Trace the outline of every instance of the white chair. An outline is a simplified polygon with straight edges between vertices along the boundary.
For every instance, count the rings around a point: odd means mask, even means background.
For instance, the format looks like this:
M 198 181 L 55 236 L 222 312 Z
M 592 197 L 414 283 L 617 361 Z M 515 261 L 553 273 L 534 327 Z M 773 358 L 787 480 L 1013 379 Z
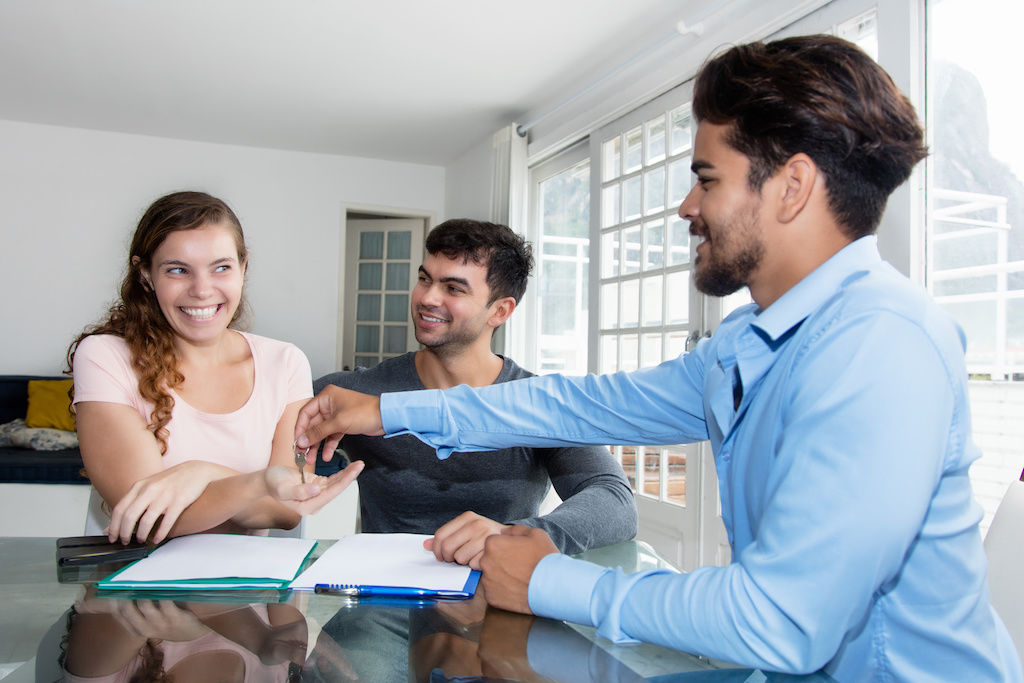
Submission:
M 109 515 L 102 508 L 102 499 L 94 487 L 90 486 L 90 494 L 86 514 L 84 535 L 101 535 L 105 533 L 109 523 Z
M 1004 622 L 1015 644 L 1018 653 L 1024 665 L 1024 553 L 1021 548 L 1024 544 L 1024 471 L 1020 481 L 1011 483 L 998 508 L 984 540 L 984 544 L 989 564 L 989 581 L 992 604 Z

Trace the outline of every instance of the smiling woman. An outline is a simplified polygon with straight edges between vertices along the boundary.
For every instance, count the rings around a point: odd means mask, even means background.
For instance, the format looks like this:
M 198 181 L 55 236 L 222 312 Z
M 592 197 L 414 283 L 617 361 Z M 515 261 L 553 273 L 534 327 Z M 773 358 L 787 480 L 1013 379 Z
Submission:
M 356 478 L 361 464 L 329 479 L 317 478 L 301 484 L 291 446 L 291 435 L 298 408 L 313 394 L 309 362 L 296 346 L 235 330 L 244 308 L 244 278 L 248 255 L 240 222 L 226 203 L 203 192 L 178 192 L 158 199 L 144 214 L 133 237 L 119 299 L 103 322 L 86 330 L 69 347 L 68 364 L 74 375 L 74 399 L 80 443 L 87 474 L 111 511 L 109 538 L 161 541 L 168 536 L 207 531 L 242 533 L 271 527 L 294 528 L 302 514 L 313 513 Z

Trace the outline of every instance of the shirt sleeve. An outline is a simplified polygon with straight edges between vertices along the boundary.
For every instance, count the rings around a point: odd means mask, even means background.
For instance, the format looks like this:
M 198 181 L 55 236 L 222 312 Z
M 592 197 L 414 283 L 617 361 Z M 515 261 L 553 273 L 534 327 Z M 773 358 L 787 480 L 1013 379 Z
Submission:
M 313 383 L 310 364 L 305 354 L 296 346 L 289 344 L 287 350 L 288 385 L 287 396 L 287 404 L 313 397 L 312 391 Z
M 73 362 L 74 402 L 96 401 L 123 404 L 137 409 L 138 380 L 131 368 L 128 353 L 120 339 L 107 335 L 91 335 L 81 340 L 76 349 Z
M 925 602 L 955 587 L 929 586 L 927 577 L 901 577 L 903 561 L 931 505 L 941 504 L 941 479 L 951 422 L 966 417 L 953 415 L 954 393 L 947 369 L 924 330 L 891 314 L 876 314 L 837 324 L 806 348 L 790 379 L 778 434 L 765 435 L 765 454 L 734 454 L 733 458 L 772 457 L 775 461 L 767 481 L 747 482 L 733 469 L 734 485 L 764 487 L 766 498 L 755 539 L 726 567 L 707 566 L 682 575 L 656 571 L 630 575 L 559 556 L 544 557 L 531 578 L 528 598 L 534 613 L 589 624 L 614 641 L 637 639 L 758 668 L 797 673 L 819 670 L 833 657 L 847 632 L 863 622 L 875 599 L 897 580 L 920 581 Z
M 633 538 L 637 531 L 638 519 L 635 498 L 622 469 L 607 447 L 594 446 L 590 447 L 567 447 L 535 450 L 535 456 L 545 467 L 552 484 L 562 501 L 556 508 L 546 515 L 516 520 L 509 523 L 525 524 L 545 530 L 561 552 L 573 554 Z
M 630 373 L 576 377 L 544 375 L 477 388 L 462 385 L 445 391 L 427 390 L 381 395 L 381 420 L 388 436 L 410 433 L 437 449 L 438 457 L 444 459 L 454 452 L 471 452 L 517 446 L 553 447 L 580 444 L 673 444 L 707 439 L 701 394 L 703 357 L 695 351 L 664 363 Z

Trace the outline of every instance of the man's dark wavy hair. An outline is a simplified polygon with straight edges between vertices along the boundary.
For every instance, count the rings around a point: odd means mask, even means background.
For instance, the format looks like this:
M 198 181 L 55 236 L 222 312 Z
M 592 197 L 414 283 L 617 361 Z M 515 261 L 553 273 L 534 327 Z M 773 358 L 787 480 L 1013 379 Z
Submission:
M 853 240 L 876 231 L 890 193 L 908 178 L 913 167 L 927 155 L 922 130 L 912 104 L 883 69 L 856 45 L 830 35 L 812 35 L 736 46 L 709 60 L 702 68 L 694 86 L 693 109 L 696 120 L 733 127 L 726 138 L 729 144 L 750 159 L 749 185 L 758 191 L 780 166 L 797 153 L 806 153 L 823 173 L 831 210 L 847 236 Z
M 534 264 L 531 245 L 505 225 L 469 219 L 451 219 L 438 225 L 428 233 L 425 243 L 426 251 L 433 256 L 440 253 L 449 258 L 472 262 L 487 268 L 486 281 L 490 291 L 489 304 L 502 297 L 513 297 L 518 304 L 524 293 Z

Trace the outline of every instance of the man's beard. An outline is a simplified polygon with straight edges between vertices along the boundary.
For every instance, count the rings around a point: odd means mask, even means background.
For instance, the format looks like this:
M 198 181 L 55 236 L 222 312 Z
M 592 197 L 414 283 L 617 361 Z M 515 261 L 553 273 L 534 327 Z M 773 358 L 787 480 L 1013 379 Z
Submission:
M 446 334 L 430 339 L 421 339 L 418 330 L 414 330 L 417 342 L 440 357 L 445 357 L 455 355 L 461 352 L 475 341 L 476 336 L 468 334 L 463 330 L 449 330 Z
M 728 296 L 749 284 L 750 276 L 759 266 L 764 255 L 764 244 L 754 236 L 754 231 L 745 225 L 743 232 L 732 236 L 746 241 L 738 253 L 730 257 L 722 257 L 720 243 L 728 239 L 721 237 L 711 238 L 710 233 L 705 225 L 699 233 L 703 233 L 710 244 L 707 250 L 709 258 L 702 258 L 699 254 L 694 265 L 694 284 L 697 290 L 706 295 L 720 297 Z

